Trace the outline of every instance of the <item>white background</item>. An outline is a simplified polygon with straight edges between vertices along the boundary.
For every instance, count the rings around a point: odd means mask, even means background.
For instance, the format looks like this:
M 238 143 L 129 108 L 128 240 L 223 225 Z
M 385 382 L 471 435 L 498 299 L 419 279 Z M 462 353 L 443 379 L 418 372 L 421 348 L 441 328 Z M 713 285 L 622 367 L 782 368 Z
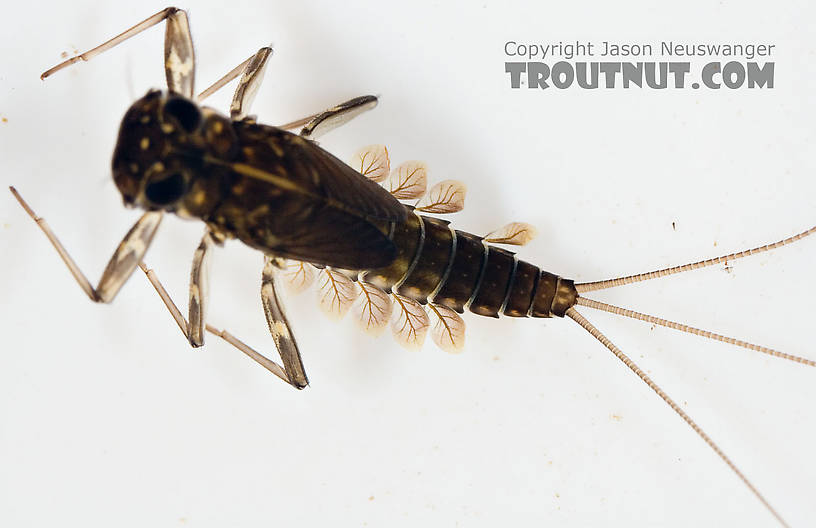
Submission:
M 402 350 L 388 335 L 372 340 L 348 321 L 333 323 L 319 313 L 312 293 L 288 299 L 288 309 L 310 377 L 310 388 L 296 392 L 214 337 L 204 349 L 190 349 L 143 277 L 134 275 L 111 307 L 88 303 L 40 232 L 8 194 L 0 194 L 0 284 L 3 345 L 0 356 L 0 524 L 6 526 L 254 526 L 296 523 L 307 526 L 488 526 L 550 522 L 556 525 L 773 526 L 775 521 L 714 453 L 652 391 L 570 320 L 491 320 L 469 315 L 466 353 L 450 357 L 429 343 L 419 353 Z M 469 186 L 466 210 L 452 219 L 457 228 L 481 234 L 514 219 L 536 224 L 541 236 L 519 252 L 522 258 L 575 280 L 593 280 L 659 268 L 767 243 L 814 224 L 814 135 L 812 2 L 685 2 L 667 7 L 650 2 L 581 3 L 471 3 L 464 7 L 433 2 L 383 3 L 187 2 L 197 49 L 199 87 L 203 87 L 266 43 L 276 50 L 254 108 L 262 122 L 283 123 L 359 94 L 381 94 L 381 106 L 321 141 L 343 159 L 364 144 L 385 143 L 395 161 L 425 159 L 432 180 L 459 178 Z M 137 212 L 125 210 L 108 173 L 119 118 L 132 100 L 162 83 L 161 28 L 41 83 L 37 76 L 67 52 L 84 51 L 166 5 L 157 2 L 109 3 L 78 1 L 51 5 L 16 3 L 5 8 L 0 96 L 0 179 L 16 187 L 51 224 L 94 283 Z M 793 526 L 812 523 L 816 433 L 814 369 L 585 309 L 583 313 L 642 366 L 703 426 Z M 576 40 L 775 43 L 776 86 L 772 91 L 511 90 L 504 69 L 503 42 Z M 814 358 L 812 335 L 815 239 L 724 266 L 595 294 L 602 299 Z M 261 256 L 233 242 L 214 256 L 211 320 L 264 351 L 273 352 L 258 297 Z M 183 304 L 191 256 L 202 226 L 168 217 L 146 259 Z M 226 91 L 209 103 L 225 109 L 231 95 Z

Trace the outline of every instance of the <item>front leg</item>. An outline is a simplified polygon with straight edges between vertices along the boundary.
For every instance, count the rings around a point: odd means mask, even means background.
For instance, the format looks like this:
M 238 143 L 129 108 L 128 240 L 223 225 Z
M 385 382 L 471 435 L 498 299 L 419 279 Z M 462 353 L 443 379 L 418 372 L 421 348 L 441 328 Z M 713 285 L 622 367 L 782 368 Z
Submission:
M 41 79 L 45 79 L 58 71 L 79 61 L 87 61 L 130 38 L 166 20 L 164 59 L 165 73 L 168 90 L 189 98 L 193 97 L 195 65 L 193 44 L 186 12 L 174 7 L 168 7 L 156 13 L 102 44 L 77 56 L 71 58 L 53 67 L 41 74 Z
M 205 99 L 215 93 L 240 75 L 241 77 L 233 97 L 230 109 L 231 119 L 236 120 L 244 119 L 249 111 L 252 102 L 264 76 L 266 65 L 273 52 L 271 47 L 262 47 L 259 51 L 234 68 L 198 95 L 196 100 L 200 103 Z
M 58 253 L 81 288 L 92 301 L 106 303 L 112 302 L 116 295 L 135 269 L 147 251 L 153 239 L 162 218 L 162 213 L 157 211 L 147 212 L 137 221 L 124 237 L 109 261 L 95 289 L 51 229 L 44 218 L 38 216 L 24 200 L 14 187 L 8 188 L 29 216 L 36 222 Z
M 272 49 L 268 47 L 263 47 L 249 61 L 244 70 L 233 97 L 230 108 L 231 119 L 236 120 L 240 120 L 247 116 L 248 112 L 263 79 L 267 62 L 272 53 Z
M 231 119 L 238 120 L 247 118 L 251 104 L 263 79 L 267 63 L 273 52 L 270 47 L 262 47 L 253 55 L 234 68 L 198 95 L 197 100 L 200 102 L 222 88 L 240 75 L 241 78 L 235 91 L 230 108 Z M 323 111 L 289 123 L 284 124 L 278 127 L 285 130 L 292 130 L 301 128 L 300 134 L 304 137 L 314 139 L 344 124 L 364 112 L 376 107 L 378 100 L 377 96 L 367 95 L 354 98 Z

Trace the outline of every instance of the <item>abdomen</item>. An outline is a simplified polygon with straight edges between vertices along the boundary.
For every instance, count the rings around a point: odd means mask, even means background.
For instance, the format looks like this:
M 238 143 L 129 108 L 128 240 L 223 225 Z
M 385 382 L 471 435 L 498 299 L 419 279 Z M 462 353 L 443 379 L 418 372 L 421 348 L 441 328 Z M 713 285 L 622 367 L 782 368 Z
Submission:
M 360 278 L 385 290 L 391 290 L 424 304 L 430 302 L 442 305 L 461 313 L 466 309 L 479 315 L 497 317 L 501 314 L 513 317 L 563 317 L 565 311 L 574 304 L 577 296 L 572 281 L 544 271 L 529 263 L 518 259 L 514 253 L 485 243 L 481 237 L 451 228 L 447 222 L 435 218 L 414 214 L 407 221 L 392 225 L 391 237 L 397 248 L 397 256 L 388 266 L 362 272 Z

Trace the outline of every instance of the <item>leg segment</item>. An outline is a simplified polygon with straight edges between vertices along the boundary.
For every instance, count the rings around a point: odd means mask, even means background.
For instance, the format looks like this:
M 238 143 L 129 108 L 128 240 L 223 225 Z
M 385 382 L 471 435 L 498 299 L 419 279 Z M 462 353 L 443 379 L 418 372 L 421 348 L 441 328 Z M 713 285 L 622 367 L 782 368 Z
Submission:
M 131 275 L 149 247 L 158 227 L 162 217 L 162 213 L 156 211 L 144 213 L 129 231 L 120 243 L 105 269 L 96 288 L 94 288 L 42 217 L 38 217 L 13 186 L 9 188 L 12 193 L 27 213 L 39 226 L 58 253 L 79 285 L 92 301 L 107 303 L 112 302 L 117 293 Z
M 259 50 L 250 60 L 243 71 L 243 74 L 236 89 L 230 108 L 230 112 L 232 120 L 238 120 L 244 118 L 247 114 L 265 74 L 265 70 L 267 62 L 272 53 L 272 49 L 268 47 L 264 47 Z
M 187 335 L 190 345 L 197 348 L 204 344 L 204 336 L 206 325 L 206 308 L 208 303 L 209 289 L 209 254 L 214 240 L 208 228 L 194 254 L 191 272 L 189 294 L 189 322 Z
M 41 79 L 45 79 L 54 73 L 79 61 L 87 61 L 128 39 L 167 19 L 167 24 L 165 36 L 165 70 L 168 89 L 172 92 L 192 98 L 193 94 L 194 74 L 195 64 L 193 47 L 186 12 L 174 7 L 168 7 L 142 21 L 120 34 L 98 46 L 77 56 L 71 58 L 49 69 L 41 75 Z
M 194 95 L 195 65 L 194 49 L 187 16 L 185 11 L 172 8 L 167 9 L 174 9 L 167 17 L 167 22 L 165 36 L 165 72 L 167 85 L 170 92 L 177 93 L 191 99 Z
M 367 95 L 354 98 L 308 118 L 305 125 L 299 135 L 311 139 L 315 139 L 336 128 L 344 124 L 366 111 L 373 109 L 377 105 L 378 99 L 376 96 Z M 288 129 L 296 127 L 285 125 L 280 128 Z
M 244 61 L 203 91 L 197 97 L 197 101 L 200 102 L 215 93 L 240 75 L 242 75 L 231 105 L 231 117 L 235 120 L 242 119 L 246 115 L 263 78 L 267 61 L 274 51 L 269 47 L 263 47 L 256 53 Z
M 267 322 L 283 363 L 284 368 L 289 377 L 289 383 L 299 389 L 306 387 L 308 383 L 301 357 L 294 336 L 291 331 L 281 302 L 276 291 L 277 287 L 275 281 L 279 265 L 274 258 L 266 257 L 262 276 L 261 297 Z
M 378 100 L 376 96 L 361 96 L 345 102 L 319 113 L 315 114 L 279 126 L 277 127 L 286 130 L 292 130 L 303 127 L 300 134 L 308 138 L 313 139 L 347 122 L 363 112 L 374 108 L 377 104 Z

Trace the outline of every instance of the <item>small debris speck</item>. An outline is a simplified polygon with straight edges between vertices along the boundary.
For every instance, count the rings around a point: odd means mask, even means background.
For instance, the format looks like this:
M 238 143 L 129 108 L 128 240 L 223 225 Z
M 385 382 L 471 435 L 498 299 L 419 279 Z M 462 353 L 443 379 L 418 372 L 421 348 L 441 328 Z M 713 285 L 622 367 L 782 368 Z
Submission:
M 4 117 L 0 118 L 0 119 L 3 123 L 7 123 L 8 121 L 9 120 L 5 117 Z

